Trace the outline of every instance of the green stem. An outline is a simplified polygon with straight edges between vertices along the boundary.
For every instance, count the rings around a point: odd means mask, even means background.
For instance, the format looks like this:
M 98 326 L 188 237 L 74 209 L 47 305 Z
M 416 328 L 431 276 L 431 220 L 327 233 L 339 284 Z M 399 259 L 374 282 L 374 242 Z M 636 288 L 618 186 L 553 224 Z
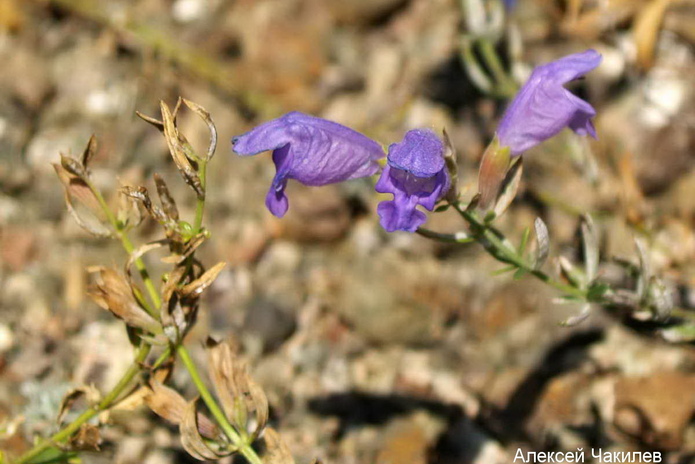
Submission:
M 201 398 L 208 408 L 213 416 L 227 436 L 247 460 L 250 464 L 263 464 L 262 461 L 251 446 L 243 440 L 241 435 L 231 424 L 217 403 L 202 379 L 195 364 L 191 358 L 186 348 L 182 344 L 176 347 L 177 353 L 190 375 L 192 380 L 200 394 Z
M 539 269 L 537 269 L 518 254 L 517 250 L 512 247 L 503 241 L 501 233 L 489 225 L 484 223 L 477 218 L 475 214 L 462 208 L 460 204 L 456 203 L 453 205 L 459 213 L 470 225 L 473 233 L 473 238 L 479 242 L 489 253 L 499 261 L 509 264 L 521 269 L 547 284 L 566 294 L 579 298 L 583 300 L 587 300 L 587 295 L 584 290 L 563 283 L 553 278 Z
M 451 243 L 455 243 L 459 244 L 475 242 L 474 238 L 464 233 L 446 234 L 437 232 L 421 227 L 416 230 L 416 233 L 424 237 L 432 239 L 440 242 Z
M 123 228 L 123 226 L 117 219 L 106 202 L 102 194 L 93 184 L 91 180 L 85 179 L 84 180 L 96 198 L 102 210 L 121 241 L 123 247 L 128 254 L 132 254 L 135 248 Z M 153 307 L 146 305 L 146 310 L 152 315 L 156 317 L 161 305 L 161 300 L 158 292 L 147 270 L 144 262 L 141 258 L 137 258 L 134 263 L 149 294 Z
M 497 92 L 500 96 L 510 98 L 517 92 L 517 85 L 509 76 L 503 66 L 492 41 L 487 38 L 483 38 L 478 41 L 478 46 L 482 56 L 493 75 L 496 85 Z
M 87 409 L 71 423 L 57 433 L 42 441 L 17 459 L 13 464 L 23 464 L 29 462 L 48 449 L 66 440 L 79 430 L 82 425 L 103 411 L 109 408 L 121 395 L 131 383 L 141 370 L 141 365 L 145 360 L 150 352 L 151 346 L 143 342 L 136 354 L 134 361 L 117 384 L 98 404 Z

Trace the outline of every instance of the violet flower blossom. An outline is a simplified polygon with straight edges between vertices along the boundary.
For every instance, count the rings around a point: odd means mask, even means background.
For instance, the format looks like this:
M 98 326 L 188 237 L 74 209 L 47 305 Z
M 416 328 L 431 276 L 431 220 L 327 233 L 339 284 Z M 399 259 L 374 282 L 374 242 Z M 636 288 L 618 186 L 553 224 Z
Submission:
M 598 66 L 602 58 L 600 54 L 591 49 L 580 53 L 573 54 L 535 68 L 531 76 L 518 93 L 502 117 L 497 132 L 500 145 L 509 147 L 513 156 L 517 156 L 560 132 L 563 128 L 568 127 L 580 135 L 589 135 L 596 139 L 596 132 L 591 119 L 596 113 L 593 107 L 564 88 L 563 84 L 581 77 Z
M 503 0 L 504 5 L 507 10 L 511 10 L 515 8 L 517 4 L 517 0 Z
M 446 194 L 450 186 L 450 180 L 444 158 L 444 145 L 432 130 L 416 129 L 407 132 L 402 142 L 390 146 L 386 165 L 375 187 L 377 192 L 393 194 L 393 200 L 380 202 L 377 209 L 382 227 L 389 232 L 399 230 L 413 232 L 426 221 L 426 215 L 417 209 L 418 204 L 431 211 L 439 198 Z
M 254 155 L 272 149 L 272 157 L 276 167 L 276 173 L 266 198 L 266 205 L 272 214 L 278 217 L 284 216 L 289 206 L 287 197 L 284 192 L 288 179 L 294 179 L 308 186 L 319 186 L 372 175 L 378 171 L 379 167 L 377 160 L 384 156 L 383 150 L 378 143 L 347 127 L 331 121 L 297 112 L 291 112 L 281 117 L 262 124 L 248 132 L 232 139 L 233 151 L 241 156 Z

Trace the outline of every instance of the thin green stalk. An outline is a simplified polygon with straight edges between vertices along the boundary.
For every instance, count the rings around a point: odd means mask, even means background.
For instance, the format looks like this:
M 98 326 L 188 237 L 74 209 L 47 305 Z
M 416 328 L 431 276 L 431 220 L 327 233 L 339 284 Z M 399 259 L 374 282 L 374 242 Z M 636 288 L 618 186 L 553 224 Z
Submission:
M 539 269 L 536 269 L 521 256 L 518 254 L 517 250 L 512 248 L 501 239 L 501 233 L 490 226 L 482 222 L 472 213 L 462 208 L 460 204 L 456 203 L 453 205 L 459 213 L 470 225 L 475 239 L 484 246 L 487 251 L 499 261 L 512 265 L 527 272 L 547 284 L 566 294 L 579 298 L 583 300 L 587 300 L 587 295 L 584 290 L 563 283 L 553 278 Z
M 96 405 L 89 408 L 64 428 L 50 437 L 42 441 L 17 459 L 13 464 L 23 464 L 28 462 L 35 458 L 48 449 L 66 440 L 79 430 L 82 425 L 103 411 L 109 408 L 121 395 L 128 387 L 134 379 L 141 371 L 141 366 L 150 352 L 151 346 L 143 342 L 136 354 L 134 361 L 114 388 Z
M 135 248 L 123 228 L 123 226 L 117 219 L 106 202 L 100 191 L 94 186 L 90 180 L 86 179 L 84 180 L 96 198 L 99 204 L 111 225 L 116 232 L 121 242 L 123 247 L 128 255 L 132 254 Z M 158 292 L 146 268 L 144 261 L 139 257 L 134 263 L 149 294 L 153 307 L 146 305 L 146 310 L 152 315 L 156 317 L 161 304 L 161 300 Z
M 178 345 L 176 348 L 178 355 L 189 373 L 193 382 L 198 390 L 203 401 L 224 432 L 234 445 L 238 447 L 241 453 L 247 460 L 250 464 L 263 464 L 262 461 L 250 444 L 245 442 L 241 435 L 231 424 L 217 403 L 202 379 L 195 364 L 191 358 L 186 348 L 182 345 Z
M 59 432 L 44 440 L 16 460 L 14 464 L 22 464 L 32 460 L 51 447 L 66 440 L 79 430 L 81 426 L 101 412 L 107 409 L 122 395 L 142 369 L 142 365 L 153 347 L 143 341 L 136 354 L 134 361 L 113 389 L 96 405 L 89 408 Z M 107 219 L 117 234 L 125 251 L 130 254 L 135 250 L 134 246 L 127 235 L 122 225 L 117 219 L 109 207 L 101 193 L 88 179 L 84 179 L 97 200 Z M 160 296 L 153 283 L 142 259 L 138 258 L 135 263 L 153 304 L 153 308 L 144 300 L 146 311 L 155 316 L 161 304 Z M 170 348 L 166 349 L 154 364 L 160 365 L 170 354 Z
M 482 38 L 477 43 L 482 56 L 493 75 L 495 81 L 497 85 L 495 86 L 498 94 L 501 96 L 509 98 L 513 96 L 517 90 L 517 85 L 509 76 L 502 64 L 493 42 L 487 38 Z
M 461 244 L 466 243 L 470 243 L 474 241 L 473 237 L 470 236 L 464 233 L 448 234 L 436 232 L 422 227 L 419 227 L 416 231 L 416 233 L 424 237 L 432 239 L 440 242 Z

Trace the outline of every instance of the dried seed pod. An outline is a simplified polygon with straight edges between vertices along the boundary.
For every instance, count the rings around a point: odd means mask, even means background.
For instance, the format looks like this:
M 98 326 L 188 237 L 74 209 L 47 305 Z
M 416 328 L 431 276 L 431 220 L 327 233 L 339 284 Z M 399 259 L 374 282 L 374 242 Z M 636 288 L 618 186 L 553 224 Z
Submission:
M 110 268 L 98 268 L 100 281 L 93 287 L 89 294 L 99 306 L 111 312 L 117 317 L 123 320 L 127 325 L 141 329 L 152 334 L 156 334 L 161 333 L 161 329 L 160 324 L 141 307 L 137 302 L 132 290 L 131 286 L 125 277 L 116 271 Z
M 172 423 L 177 424 L 181 422 L 184 415 L 187 404 L 186 400 L 176 391 L 156 381 L 150 381 L 150 392 L 146 394 L 144 399 L 146 404 L 155 414 Z
M 197 297 L 201 295 L 203 291 L 211 285 L 226 265 L 226 262 L 220 262 L 209 269 L 202 275 L 193 281 L 178 290 L 179 294 L 184 298 Z
M 84 169 L 87 170 L 89 164 L 95 155 L 97 150 L 97 141 L 96 137 L 93 133 L 88 142 L 87 146 L 83 152 L 81 159 L 81 163 Z
M 200 431 L 200 420 L 202 416 L 197 413 L 196 405 L 197 399 L 187 403 L 179 426 L 181 437 L 181 441 L 184 448 L 190 455 L 199 460 L 216 460 L 229 453 L 218 453 L 209 447 L 208 444 L 204 441 Z
M 85 168 L 83 164 L 79 161 L 69 156 L 60 153 L 60 162 L 61 166 L 69 173 L 81 179 L 85 179 L 87 177 L 87 173 Z
M 509 148 L 500 146 L 499 141 L 496 136 L 485 150 L 480 164 L 478 188 L 480 195 L 479 207 L 484 210 L 488 210 L 496 199 L 498 195 L 511 161 Z
M 132 229 L 140 224 L 144 217 L 143 211 L 141 210 L 139 202 L 133 198 L 126 195 L 120 195 L 119 207 L 117 213 L 117 218 L 119 223 L 122 224 L 123 229 L 127 231 Z
M 152 117 L 146 115 L 138 111 L 135 111 L 135 114 L 140 118 L 146 122 L 152 125 L 156 128 L 163 133 L 164 131 L 164 125 L 162 121 Z M 181 97 L 179 97 L 172 113 L 172 116 L 175 122 L 182 101 Z
M 139 201 L 151 217 L 159 223 L 165 230 L 168 238 L 178 242 L 182 241 L 178 225 L 178 211 L 176 211 L 176 218 L 172 217 L 166 209 L 160 208 L 152 203 L 148 190 L 142 186 L 137 187 L 125 186 L 121 188 L 121 192 L 128 197 L 133 199 Z M 167 204 L 167 208 L 171 208 L 171 205 Z
M 82 386 L 70 390 L 69 392 L 64 395 L 60 405 L 59 411 L 56 422 L 59 426 L 65 417 L 70 411 L 75 404 L 77 402 L 82 399 L 86 400 L 90 404 L 94 404 L 98 403 L 101 397 L 100 392 L 93 386 Z
M 192 158 L 197 158 L 193 153 L 192 149 L 188 143 L 178 131 L 175 124 L 173 117 L 167 105 L 162 101 L 160 105 L 162 113 L 164 135 L 172 157 L 178 169 L 185 181 L 196 193 L 199 199 L 205 199 L 205 193 L 199 177 L 190 160 Z
M 100 237 L 112 237 L 114 233 L 96 196 L 86 181 L 86 172 L 78 161 L 61 155 L 61 164 L 53 164 L 54 168 L 65 190 L 65 199 L 68 210 L 80 227 L 93 235 Z
M 253 413 L 256 423 L 252 435 L 254 439 L 259 436 L 267 423 L 269 411 L 267 398 L 261 387 L 251 379 L 244 364 L 238 359 L 229 343 L 217 343 L 208 338 L 208 352 L 210 367 L 210 374 L 217 393 L 226 415 L 240 428 L 246 430 L 249 413 Z
M 149 390 L 144 397 L 145 404 L 156 414 L 166 420 L 176 425 L 181 424 L 187 413 L 187 409 L 190 405 L 179 393 L 154 379 L 149 382 Z M 203 436 L 210 439 L 216 439 L 219 435 L 219 428 L 206 416 L 199 412 L 196 419 L 197 431 Z
M 68 439 L 67 445 L 67 449 L 71 451 L 98 451 L 101 443 L 101 438 L 100 431 L 98 427 L 89 423 L 85 423 L 80 426 L 79 430 Z
M 503 181 L 493 209 L 496 217 L 500 217 L 510 206 L 518 192 L 523 171 L 523 165 L 522 158 L 519 157 L 513 161 L 511 166 L 507 172 Z
M 164 213 L 171 219 L 175 221 L 179 221 L 179 213 L 175 201 L 171 195 L 167 186 L 163 178 L 159 174 L 155 173 L 154 178 L 158 194 Z
M 209 161 L 214 155 L 217 144 L 217 132 L 216 127 L 209 113 L 204 108 L 199 105 L 184 98 L 182 98 L 184 104 L 201 118 L 205 123 L 207 125 L 210 132 L 210 141 L 206 157 L 205 159 Z

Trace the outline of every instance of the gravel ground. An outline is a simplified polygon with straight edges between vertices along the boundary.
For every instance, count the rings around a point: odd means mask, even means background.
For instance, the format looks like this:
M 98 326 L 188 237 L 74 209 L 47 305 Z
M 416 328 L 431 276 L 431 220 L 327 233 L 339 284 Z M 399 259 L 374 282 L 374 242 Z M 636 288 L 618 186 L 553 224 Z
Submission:
M 555 303 L 555 291 L 530 278 L 493 274 L 501 267 L 477 245 L 438 245 L 415 234 L 383 232 L 375 212 L 379 200 L 368 179 L 318 188 L 289 183 L 292 207 L 284 219 L 272 218 L 262 203 L 275 170 L 268 155 L 242 159 L 231 154 L 230 138 L 293 109 L 339 121 L 388 146 L 414 127 L 446 128 L 457 151 L 461 190 L 468 199 L 476 189 L 477 164 L 509 99 L 487 93 L 466 74 L 460 43 L 473 32 L 457 0 L 0 0 L 0 294 L 0 440 L 10 455 L 29 449 L 33 435 L 53 433 L 61 397 L 72 388 L 91 384 L 106 392 L 132 361 L 132 349 L 122 324 L 87 298 L 88 266 L 122 266 L 127 258 L 116 242 L 89 236 L 70 217 L 52 165 L 62 153 L 80 154 L 93 133 L 100 144 L 91 168 L 94 182 L 116 203 L 120 185 L 152 185 L 154 171 L 167 179 L 184 217 L 193 217 L 195 203 L 175 168 L 160 133 L 134 116 L 135 111 L 157 116 L 160 99 L 172 106 L 180 95 L 207 108 L 219 129 L 220 145 L 210 167 L 206 225 L 212 236 L 197 255 L 204 263 L 229 262 L 205 297 L 197 324 L 185 343 L 204 365 L 203 343 L 207 336 L 236 339 L 271 404 L 271 420 L 299 463 L 451 464 L 508 464 L 521 451 L 659 451 L 665 463 L 690 463 L 695 455 L 695 352 L 689 343 L 669 343 L 659 336 L 660 324 L 639 323 L 598 307 L 576 327 L 561 326 L 579 308 Z M 695 3 L 691 0 L 520 0 L 506 15 L 497 48 L 513 78 L 522 83 L 534 66 L 591 47 L 603 53 L 603 65 L 571 88 L 597 108 L 598 141 L 587 141 L 567 132 L 527 153 L 520 194 L 498 225 L 515 242 L 538 216 L 547 223 L 551 239 L 550 273 L 556 271 L 558 257 L 581 258 L 578 236 L 581 214 L 591 213 L 600 232 L 602 257 L 636 261 L 635 235 L 646 240 L 653 273 L 663 277 L 685 311 L 695 306 L 695 27 Z M 83 453 L 83 462 L 156 463 L 192 462 L 179 443 L 177 430 L 141 407 L 113 412 L 102 432 L 101 453 Z M 187 112 L 178 123 L 195 148 L 206 146 L 207 128 Z M 429 216 L 428 228 L 453 233 L 465 228 L 458 215 L 449 211 Z M 183 369 L 176 369 L 172 382 L 190 397 L 196 395 Z M 133 238 L 140 244 L 159 237 L 151 220 Z M 600 272 L 610 278 L 616 267 L 607 261 Z M 154 270 L 163 267 L 157 258 L 149 259 Z

